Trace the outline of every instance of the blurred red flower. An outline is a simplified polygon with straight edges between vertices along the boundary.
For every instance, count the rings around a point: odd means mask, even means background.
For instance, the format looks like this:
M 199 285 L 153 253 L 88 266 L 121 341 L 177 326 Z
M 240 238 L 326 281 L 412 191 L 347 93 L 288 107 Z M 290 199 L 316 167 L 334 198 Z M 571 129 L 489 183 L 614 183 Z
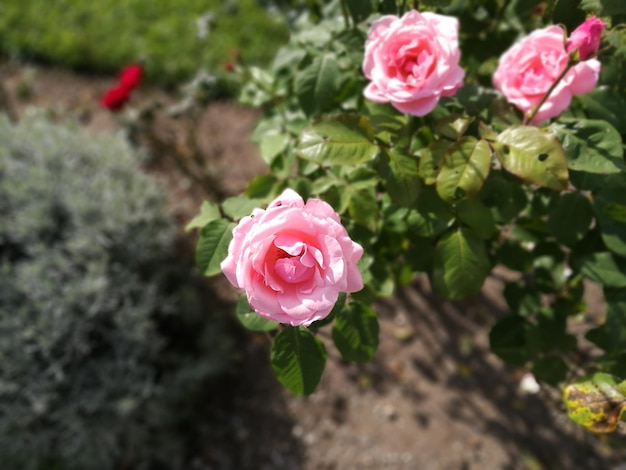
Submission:
M 101 100 L 101 104 L 108 109 L 112 111 L 117 111 L 121 110 L 126 103 L 130 97 L 132 90 L 128 88 L 123 85 L 118 84 L 107 91 Z
M 101 100 L 102 105 L 111 111 L 115 112 L 120 111 L 129 99 L 134 89 L 139 86 L 143 73 L 143 67 L 138 64 L 133 64 L 126 67 L 120 71 L 117 84 L 107 90 Z
M 132 64 L 122 70 L 119 75 L 119 83 L 131 89 L 131 90 L 137 87 L 140 83 L 142 77 L 143 71 L 143 67 L 138 64 Z

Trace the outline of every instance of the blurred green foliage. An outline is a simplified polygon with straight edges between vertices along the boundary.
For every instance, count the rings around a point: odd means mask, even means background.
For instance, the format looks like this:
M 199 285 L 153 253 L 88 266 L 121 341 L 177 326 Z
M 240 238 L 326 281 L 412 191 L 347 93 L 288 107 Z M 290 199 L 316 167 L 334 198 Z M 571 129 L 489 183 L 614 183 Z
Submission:
M 202 65 L 211 70 L 219 70 L 226 61 L 239 58 L 243 63 L 254 64 L 266 63 L 273 57 L 276 50 L 288 37 L 287 27 L 281 15 L 273 15 L 253 0 L 115 0 L 104 2 L 86 0 L 5 0 L 0 7 L 0 51 L 12 57 L 40 59 L 86 71 L 114 72 L 128 62 L 144 60 L 150 82 L 171 84 L 190 77 Z M 199 32 L 204 29 L 207 34 L 203 37 Z

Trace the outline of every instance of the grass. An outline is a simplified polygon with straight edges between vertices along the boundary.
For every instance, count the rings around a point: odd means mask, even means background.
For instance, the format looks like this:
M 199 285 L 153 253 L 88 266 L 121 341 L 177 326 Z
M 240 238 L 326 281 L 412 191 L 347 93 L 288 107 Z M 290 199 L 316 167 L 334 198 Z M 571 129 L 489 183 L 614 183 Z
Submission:
M 203 65 L 211 71 L 219 70 L 225 61 L 230 60 L 239 52 L 243 63 L 262 64 L 270 60 L 279 46 L 288 40 L 287 26 L 278 15 L 272 15 L 253 0 L 9 0 L 5 0 L 0 7 L 0 52 L 11 57 L 43 60 L 84 71 L 111 73 L 117 71 L 125 64 L 144 59 L 150 82 L 166 84 L 176 83 L 189 77 Z M 212 15 L 209 33 L 204 40 L 198 39 L 197 19 L 208 13 Z

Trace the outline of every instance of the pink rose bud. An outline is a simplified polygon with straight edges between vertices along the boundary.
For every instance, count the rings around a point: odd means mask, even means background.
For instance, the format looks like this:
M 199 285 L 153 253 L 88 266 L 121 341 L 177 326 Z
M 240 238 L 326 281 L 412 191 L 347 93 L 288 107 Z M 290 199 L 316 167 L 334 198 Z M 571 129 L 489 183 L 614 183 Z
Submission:
M 541 101 L 544 96 L 568 65 L 569 57 L 563 42 L 564 32 L 560 26 L 553 25 L 533 32 L 515 44 L 502 55 L 493 77 L 494 86 L 513 104 L 525 114 L 531 112 Z M 585 94 L 593 90 L 597 83 L 601 66 L 600 62 L 594 58 L 578 63 L 569 70 L 552 91 L 549 97 L 541 106 L 531 123 L 536 124 L 560 114 L 569 107 L 573 95 Z
M 400 18 L 390 15 L 383 16 L 371 25 L 365 47 L 365 54 L 363 68 L 364 75 L 371 81 L 364 91 L 364 95 L 368 100 L 380 103 L 390 103 L 401 112 L 421 117 L 432 111 L 442 96 L 453 96 L 463 83 L 464 71 L 459 65 L 460 53 L 458 42 L 458 34 L 459 24 L 456 18 L 429 12 L 419 13 L 413 9 Z
M 579 60 L 585 60 L 591 56 L 596 55 L 601 41 L 601 34 L 606 24 L 593 15 L 572 32 L 568 39 L 566 49 L 569 54 L 577 50 L 578 54 Z
M 351 240 L 338 215 L 328 203 L 318 199 L 308 199 L 306 203 L 295 191 L 287 189 L 265 209 L 255 209 L 251 215 L 243 218 L 233 230 L 233 238 L 229 246 L 227 258 L 221 263 L 221 269 L 229 281 L 235 286 L 244 290 L 251 307 L 262 317 L 287 324 L 308 326 L 315 321 L 325 318 L 335 305 L 340 292 L 355 292 L 363 289 L 363 281 L 356 264 L 363 252 L 363 247 Z

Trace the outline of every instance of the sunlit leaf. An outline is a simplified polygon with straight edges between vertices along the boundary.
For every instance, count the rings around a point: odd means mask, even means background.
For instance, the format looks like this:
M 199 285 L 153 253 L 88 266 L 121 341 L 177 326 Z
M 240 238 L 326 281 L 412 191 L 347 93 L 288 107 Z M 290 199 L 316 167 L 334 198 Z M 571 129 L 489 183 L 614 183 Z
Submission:
M 263 203 L 263 201 L 258 199 L 253 199 L 245 197 L 229 197 L 221 204 L 225 215 L 236 221 L 242 218 L 242 217 L 250 215 L 254 209 L 260 207 Z
M 354 115 L 339 115 L 326 117 L 303 132 L 297 150 L 298 155 L 303 158 L 308 159 L 320 164 L 335 165 L 355 165 L 372 160 L 379 153 L 379 147 L 374 144 L 374 138 L 373 129 L 370 123 L 365 117 Z
M 186 231 L 190 231 L 194 228 L 202 228 L 208 223 L 213 220 L 219 219 L 221 216 L 218 204 L 208 201 L 204 201 L 201 206 L 200 210 L 200 214 L 196 215 L 187 225 L 185 228 Z
M 472 137 L 465 137 L 451 145 L 445 153 L 441 162 L 441 168 L 437 176 L 436 185 L 437 191 L 442 199 L 449 203 L 457 202 L 466 198 L 474 197 L 481 189 L 489 173 L 491 164 L 491 149 L 485 140 L 477 140 Z
M 581 272 L 591 280 L 608 287 L 626 287 L 626 262 L 618 258 L 615 258 L 613 254 L 609 252 L 600 252 L 587 255 L 579 260 Z
M 228 246 L 232 238 L 232 231 L 235 225 L 227 220 L 221 219 L 217 219 L 210 222 L 201 230 L 196 249 L 196 263 L 201 272 L 207 276 L 215 275 L 221 272 L 220 263 L 226 258 L 228 251 Z
M 582 378 L 567 386 L 564 391 L 564 400 L 568 415 L 573 421 L 596 433 L 607 433 L 615 431 L 616 427 L 626 407 L 626 381 L 622 381 L 617 377 L 603 373 L 595 373 L 595 374 Z
M 568 179 L 568 164 L 561 144 L 555 135 L 535 127 L 516 125 L 508 128 L 498 135 L 497 142 L 493 144 L 497 156 L 506 170 L 514 174 L 526 182 L 557 190 L 567 189 Z

